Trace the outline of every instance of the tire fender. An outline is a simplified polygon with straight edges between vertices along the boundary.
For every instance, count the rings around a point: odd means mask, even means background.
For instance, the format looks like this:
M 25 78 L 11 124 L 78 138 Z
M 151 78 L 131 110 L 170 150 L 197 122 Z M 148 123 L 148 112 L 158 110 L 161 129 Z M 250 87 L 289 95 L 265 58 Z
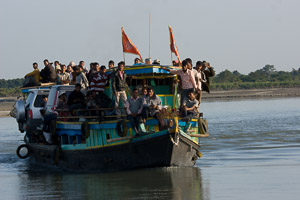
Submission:
M 116 130 L 117 134 L 119 137 L 123 137 L 127 135 L 127 129 L 128 131 L 127 126 L 126 120 L 119 120 L 116 125 Z
M 198 125 L 199 133 L 204 135 L 207 134 L 208 134 L 208 132 L 207 121 L 201 118 L 198 120 Z

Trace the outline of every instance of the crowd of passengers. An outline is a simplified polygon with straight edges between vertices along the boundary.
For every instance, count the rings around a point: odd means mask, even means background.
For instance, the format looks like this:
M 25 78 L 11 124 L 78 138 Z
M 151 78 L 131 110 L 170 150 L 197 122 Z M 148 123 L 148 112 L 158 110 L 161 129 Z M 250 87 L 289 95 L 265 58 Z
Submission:
M 145 80 L 130 92 L 126 81 L 127 76 L 124 70 L 125 62 L 119 62 L 116 69 L 112 60 L 108 64 L 108 68 L 113 69 L 111 74 L 106 73 L 106 66 L 100 66 L 98 62 L 90 63 L 90 71 L 85 66 L 84 61 L 80 61 L 77 66 L 73 61 L 67 66 L 56 61 L 54 63 L 54 67 L 47 59 L 43 61 L 45 66 L 40 72 L 37 63 L 33 63 L 34 71 L 26 75 L 24 87 L 31 86 L 37 86 L 41 83 L 53 83 L 65 85 L 71 84 L 75 85 L 75 90 L 71 92 L 69 96 L 62 94 L 59 97 L 59 102 L 57 108 L 57 112 L 48 114 L 44 118 L 44 129 L 48 129 L 50 121 L 59 117 L 63 120 L 70 120 L 70 116 L 86 116 L 97 117 L 104 120 L 115 114 L 119 119 L 122 113 L 127 114 L 132 126 L 136 133 L 139 133 L 139 124 L 144 123 L 148 117 L 159 118 L 159 114 L 163 111 L 163 106 L 160 98 L 155 93 L 154 89 L 148 86 Z M 191 58 L 187 58 L 180 63 L 177 61 L 173 61 L 173 66 L 181 66 L 181 69 L 176 70 L 165 67 L 161 67 L 162 70 L 166 70 L 172 74 L 177 74 L 179 78 L 177 82 L 180 93 L 180 114 L 184 121 L 188 121 L 197 116 L 198 111 L 201 101 L 202 91 L 209 92 L 210 77 L 215 75 L 214 70 L 207 61 L 197 61 L 194 69 Z M 147 58 L 143 64 L 140 59 L 136 58 L 133 65 L 151 64 L 151 60 Z M 113 94 L 110 98 L 104 93 L 105 87 L 110 84 Z M 120 102 L 125 106 L 126 112 L 119 108 Z M 160 65 L 160 60 L 155 60 L 152 64 Z M 127 99 L 126 91 L 131 95 Z M 160 126 L 164 121 L 158 120 Z M 108 108 L 114 107 L 113 110 Z

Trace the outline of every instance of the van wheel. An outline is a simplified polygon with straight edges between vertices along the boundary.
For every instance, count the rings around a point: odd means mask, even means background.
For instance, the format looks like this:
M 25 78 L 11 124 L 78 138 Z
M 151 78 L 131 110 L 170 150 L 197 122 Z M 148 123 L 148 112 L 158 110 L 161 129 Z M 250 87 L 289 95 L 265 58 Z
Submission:
M 30 152 L 28 146 L 25 144 L 23 144 L 19 146 L 16 151 L 18 157 L 22 159 L 28 158 L 30 154 Z

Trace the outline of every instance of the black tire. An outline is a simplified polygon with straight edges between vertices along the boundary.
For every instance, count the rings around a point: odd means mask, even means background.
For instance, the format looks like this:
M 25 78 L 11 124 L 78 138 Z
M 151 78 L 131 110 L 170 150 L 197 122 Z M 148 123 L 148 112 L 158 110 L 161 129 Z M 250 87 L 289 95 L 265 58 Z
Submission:
M 88 122 L 83 122 L 81 125 L 81 134 L 83 138 L 87 139 L 89 136 L 89 127 Z
M 127 135 L 127 124 L 125 120 L 119 120 L 116 125 L 116 128 L 117 134 L 119 137 L 123 137 Z
M 27 145 L 25 144 L 20 145 L 17 149 L 16 152 L 16 153 L 19 158 L 24 159 L 28 158 L 30 154 L 30 151 Z M 26 148 L 27 150 L 27 154 L 23 155 L 22 156 L 20 152 L 22 148 Z
M 198 122 L 199 130 L 200 134 L 204 134 L 202 135 L 208 134 L 208 129 L 207 124 L 204 119 L 200 118 Z

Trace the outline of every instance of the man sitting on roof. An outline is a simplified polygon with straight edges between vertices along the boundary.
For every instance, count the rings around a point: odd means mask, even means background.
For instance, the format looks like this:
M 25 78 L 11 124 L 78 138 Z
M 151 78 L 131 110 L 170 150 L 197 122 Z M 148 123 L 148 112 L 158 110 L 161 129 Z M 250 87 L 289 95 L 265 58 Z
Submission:
M 132 65 L 143 65 L 143 64 L 140 58 L 135 58 L 134 60 L 134 64 Z
M 44 69 L 41 70 L 40 75 L 42 77 L 42 81 L 43 83 L 56 82 L 56 78 L 57 76 L 55 71 L 53 67 L 46 58 L 44 61 L 44 65 L 45 65 Z
M 40 72 L 38 68 L 38 64 L 37 63 L 33 63 L 33 68 L 35 69 L 31 72 L 25 75 L 25 79 L 23 87 L 36 86 L 40 85 Z

